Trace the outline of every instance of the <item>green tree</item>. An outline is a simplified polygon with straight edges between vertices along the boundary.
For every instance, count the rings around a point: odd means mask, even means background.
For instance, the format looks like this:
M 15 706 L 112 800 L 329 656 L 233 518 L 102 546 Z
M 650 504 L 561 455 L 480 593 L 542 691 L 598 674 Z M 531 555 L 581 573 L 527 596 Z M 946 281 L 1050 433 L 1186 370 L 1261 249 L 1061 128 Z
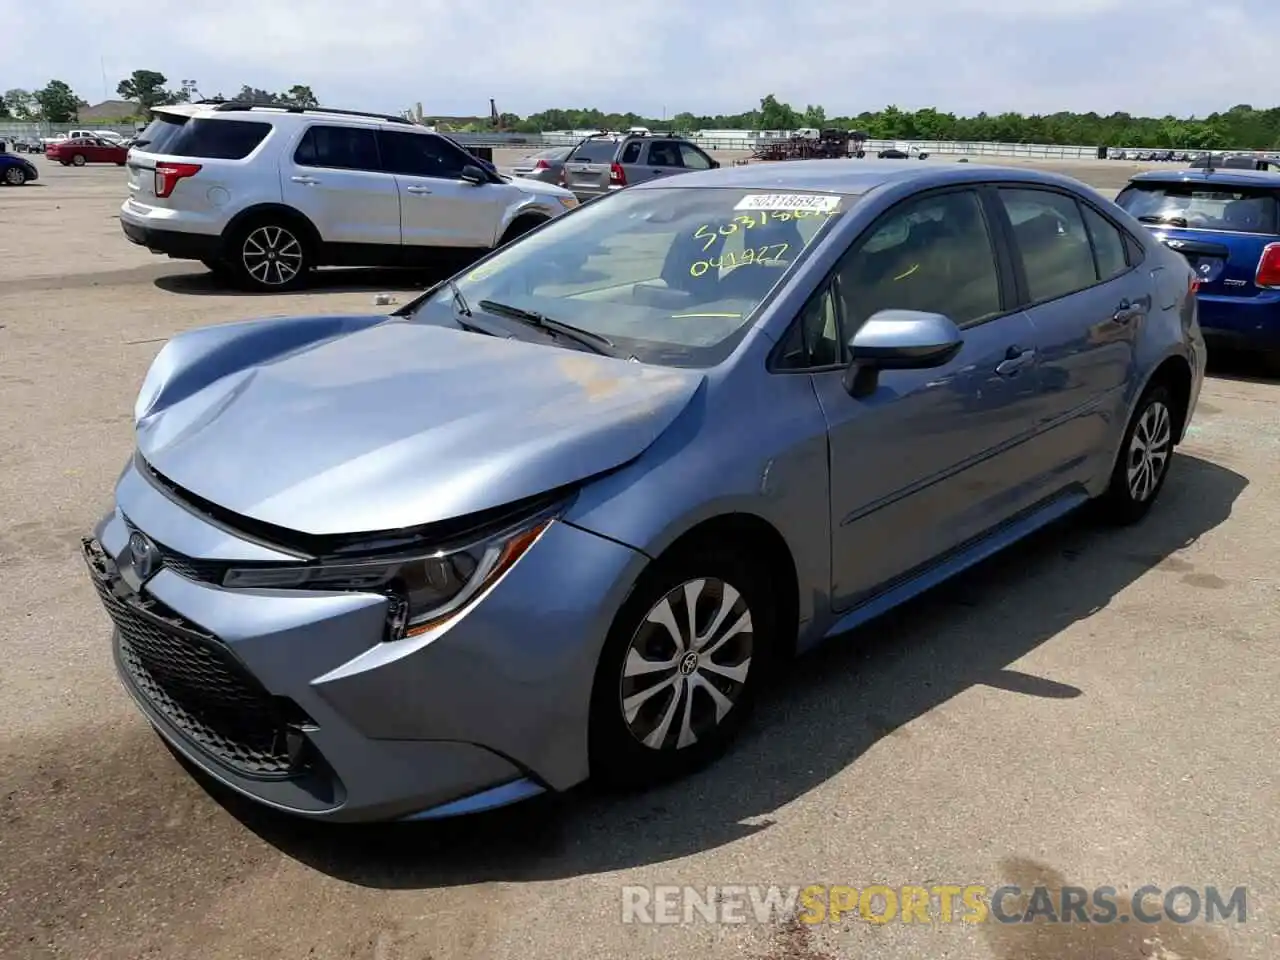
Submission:
M 145 116 L 150 117 L 152 110 L 157 106 L 176 102 L 176 96 L 166 88 L 167 79 L 161 72 L 143 69 L 133 71 L 129 78 L 120 81 L 117 86 L 117 94 L 125 99 L 139 103 Z
M 243 85 L 240 90 L 232 99 L 238 102 L 253 104 L 271 104 L 281 102 L 281 96 L 264 89 L 253 87 L 249 85 Z
M 282 98 L 285 101 L 303 107 L 317 107 L 319 102 L 309 85 L 294 84 Z
M 807 128 L 822 129 L 826 127 L 827 121 L 825 110 L 821 105 L 807 105 L 802 116 L 802 126 Z
M 793 130 L 803 126 L 801 117 L 789 104 L 778 101 L 774 94 L 769 94 L 760 100 L 760 108 L 758 122 L 758 129 L 765 130 Z
M 32 119 L 35 106 L 34 98 L 30 92 L 19 88 L 13 88 L 4 93 L 3 99 L 13 117 L 18 120 L 28 120 Z
M 45 87 L 34 92 L 33 97 L 39 107 L 41 119 L 47 122 L 60 124 L 71 122 L 77 118 L 79 101 L 69 85 L 59 80 L 51 80 Z

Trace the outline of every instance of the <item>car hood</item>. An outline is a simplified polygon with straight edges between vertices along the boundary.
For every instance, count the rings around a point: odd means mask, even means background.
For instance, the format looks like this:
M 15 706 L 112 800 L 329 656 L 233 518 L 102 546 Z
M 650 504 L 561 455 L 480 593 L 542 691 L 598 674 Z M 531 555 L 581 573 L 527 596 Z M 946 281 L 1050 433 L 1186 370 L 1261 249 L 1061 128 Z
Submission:
M 155 471 L 185 490 L 237 514 L 302 533 L 324 535 L 396 530 L 458 517 L 528 497 L 610 470 L 638 456 L 667 428 L 691 400 L 704 378 L 702 372 L 644 365 L 548 345 L 452 330 L 396 318 L 221 377 L 189 396 L 137 422 L 138 450 Z

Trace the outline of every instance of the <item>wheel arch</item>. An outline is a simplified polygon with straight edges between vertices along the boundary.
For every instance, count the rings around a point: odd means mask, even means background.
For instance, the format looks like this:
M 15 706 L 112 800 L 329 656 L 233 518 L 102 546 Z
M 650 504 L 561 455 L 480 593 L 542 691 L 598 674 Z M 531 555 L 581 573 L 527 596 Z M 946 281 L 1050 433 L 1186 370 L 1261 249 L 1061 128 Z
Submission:
M 780 648 L 775 652 L 782 658 L 790 657 L 795 651 L 797 637 L 800 599 L 798 570 L 791 547 L 777 526 L 757 513 L 743 510 L 731 510 L 701 518 L 669 540 L 654 558 L 653 563 L 661 563 L 665 558 L 709 546 L 724 547 L 760 558 L 775 602 L 776 624 Z
M 324 244 L 318 229 L 305 214 L 286 204 L 269 202 L 252 205 L 237 213 L 228 223 L 222 233 L 223 256 L 226 256 L 226 247 L 231 238 L 248 223 L 272 217 L 281 218 L 298 227 L 305 235 L 304 239 L 313 255 L 317 255 Z
M 1169 389 L 1177 405 L 1177 423 L 1174 432 L 1175 444 L 1182 442 L 1189 417 L 1189 410 L 1193 386 L 1193 374 L 1190 362 L 1180 354 L 1174 354 L 1165 358 L 1153 371 L 1134 403 L 1154 385 L 1163 384 Z

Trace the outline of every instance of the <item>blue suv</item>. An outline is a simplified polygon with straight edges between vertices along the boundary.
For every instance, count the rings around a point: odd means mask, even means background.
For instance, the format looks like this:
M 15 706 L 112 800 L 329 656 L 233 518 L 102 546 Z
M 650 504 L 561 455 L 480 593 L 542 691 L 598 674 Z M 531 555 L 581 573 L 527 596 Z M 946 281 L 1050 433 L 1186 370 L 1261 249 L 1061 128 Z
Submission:
M 1159 240 L 1186 257 L 1198 277 L 1199 319 L 1206 341 L 1262 354 L 1269 367 L 1280 374 L 1280 172 L 1220 168 L 1145 172 L 1134 176 L 1117 197 L 1117 203 L 1151 230 Z

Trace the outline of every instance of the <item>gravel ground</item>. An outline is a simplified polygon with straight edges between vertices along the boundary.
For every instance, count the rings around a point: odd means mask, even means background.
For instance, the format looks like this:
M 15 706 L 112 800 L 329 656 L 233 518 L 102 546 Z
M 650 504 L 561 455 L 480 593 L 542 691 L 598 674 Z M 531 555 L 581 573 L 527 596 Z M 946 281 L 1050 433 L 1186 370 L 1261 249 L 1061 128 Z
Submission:
M 0 786 L 0 956 L 8 958 L 368 958 L 700 958 L 941 960 L 1234 960 L 1280 956 L 1280 829 L 1274 732 L 1280 720 L 1276 534 L 1280 526 L 1280 387 L 1237 362 L 1217 363 L 1159 506 L 1139 528 L 1107 533 L 1075 520 L 1037 537 L 919 602 L 803 660 L 765 705 L 751 732 L 727 759 L 689 780 L 631 798 L 601 797 L 589 789 L 484 817 L 432 826 L 332 829 L 280 818 L 202 787 L 162 746 L 116 684 L 109 661 L 107 624 L 77 559 L 77 542 L 107 505 L 112 484 L 131 447 L 130 405 L 147 366 L 167 336 L 201 324 L 289 312 L 367 309 L 376 290 L 410 297 L 417 278 L 379 271 L 334 271 L 320 288 L 290 297 L 241 296 L 217 288 L 198 265 L 167 262 L 125 242 L 114 218 L 124 187 L 116 167 L 73 170 L 43 164 L 40 184 L 0 191 Z M 623 885 L 817 884 L 1086 886 L 1249 888 L 1246 923 L 979 924 L 842 922 L 809 927 L 781 921 L 655 925 L 622 922 Z M 1056 167 L 1112 193 L 1136 165 L 1091 161 Z

